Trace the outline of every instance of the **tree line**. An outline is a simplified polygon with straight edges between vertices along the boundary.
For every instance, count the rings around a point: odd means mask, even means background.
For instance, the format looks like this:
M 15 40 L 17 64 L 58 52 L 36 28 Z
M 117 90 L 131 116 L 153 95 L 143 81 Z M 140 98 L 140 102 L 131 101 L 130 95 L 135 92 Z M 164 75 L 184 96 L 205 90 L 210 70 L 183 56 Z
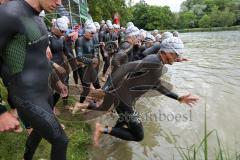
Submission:
M 95 21 L 100 21 L 103 19 L 113 19 L 113 15 L 117 12 L 119 13 L 121 20 L 121 24 L 124 25 L 129 21 L 132 21 L 135 25 L 139 27 L 147 30 L 160 29 L 175 29 L 198 28 L 221 27 L 235 26 L 233 25 L 240 25 L 240 0 L 188 0 L 184 1 L 181 5 L 181 9 L 179 13 L 172 12 L 168 6 L 160 7 L 162 6 L 153 6 L 145 4 L 139 3 L 132 5 L 129 3 L 127 4 L 125 0 L 88 0 L 89 10 L 91 15 Z

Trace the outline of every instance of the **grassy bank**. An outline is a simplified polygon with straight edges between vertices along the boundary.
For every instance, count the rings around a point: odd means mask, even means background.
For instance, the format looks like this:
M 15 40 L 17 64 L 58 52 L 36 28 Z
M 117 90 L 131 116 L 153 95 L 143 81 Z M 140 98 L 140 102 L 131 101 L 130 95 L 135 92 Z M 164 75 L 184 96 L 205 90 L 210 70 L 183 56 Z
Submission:
M 89 159 L 88 153 L 87 150 L 88 145 L 91 143 L 91 131 L 90 127 L 87 123 L 80 121 L 68 121 L 62 120 L 62 118 L 60 115 L 60 122 L 65 125 L 66 129 L 67 130 L 65 130 L 69 138 L 69 143 L 67 159 L 70 160 L 85 160 Z M 18 160 L 23 159 L 24 148 L 27 135 L 26 131 L 23 131 L 23 132 L 19 134 L 13 133 L 0 133 L 0 160 Z M 40 145 L 38 149 L 34 158 L 34 159 L 38 160 L 39 159 L 50 159 L 49 154 L 50 156 L 50 145 L 44 140 L 43 140 Z M 0 83 L 0 90 L 4 100 L 6 100 L 7 93 Z M 71 96 L 70 101 L 70 103 L 74 101 L 74 100 Z

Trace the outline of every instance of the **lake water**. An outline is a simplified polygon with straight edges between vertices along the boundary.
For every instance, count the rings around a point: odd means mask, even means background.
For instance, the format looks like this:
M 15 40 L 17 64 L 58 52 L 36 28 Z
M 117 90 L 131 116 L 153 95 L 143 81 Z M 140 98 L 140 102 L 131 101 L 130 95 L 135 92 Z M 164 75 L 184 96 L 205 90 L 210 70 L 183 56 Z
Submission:
M 228 150 L 230 154 L 234 154 L 236 150 L 240 148 L 240 95 L 240 31 L 228 31 L 224 32 L 214 32 L 188 33 L 180 34 L 180 38 L 184 41 L 186 50 L 183 56 L 189 58 L 190 62 L 178 63 L 168 67 L 168 72 L 165 77 L 175 86 L 174 91 L 180 95 L 190 93 L 197 95 L 200 99 L 199 103 L 192 108 L 180 104 L 173 100 L 163 96 L 145 96 L 138 101 L 135 108 L 141 113 L 148 113 L 157 116 L 147 117 L 143 123 L 145 131 L 145 137 L 143 141 L 139 143 L 122 141 L 112 137 L 104 135 L 99 148 L 89 147 L 91 159 L 95 160 L 160 160 L 181 159 L 176 149 L 176 146 L 186 148 L 194 144 L 199 144 L 204 135 L 204 118 L 205 114 L 204 109 L 206 104 L 207 110 L 207 125 L 208 131 L 216 129 L 223 145 Z M 214 149 L 217 148 L 217 138 L 213 134 L 209 139 L 209 159 L 214 153 Z M 112 124 L 116 118 L 109 116 L 105 116 L 99 119 L 99 122 Z

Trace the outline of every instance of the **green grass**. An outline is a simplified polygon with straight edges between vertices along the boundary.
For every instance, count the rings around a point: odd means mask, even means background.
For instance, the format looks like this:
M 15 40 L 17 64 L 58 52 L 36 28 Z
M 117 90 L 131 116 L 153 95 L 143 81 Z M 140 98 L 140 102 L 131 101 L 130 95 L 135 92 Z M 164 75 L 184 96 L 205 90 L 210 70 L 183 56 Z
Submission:
M 62 120 L 61 115 L 60 117 L 60 122 L 64 124 L 66 128 L 66 134 L 67 134 L 69 138 L 69 142 L 67 158 L 69 160 L 85 160 L 89 159 L 87 148 L 90 145 L 91 141 L 91 130 L 90 126 L 86 123 L 82 121 L 68 121 Z M 25 131 L 19 134 L 13 133 L 1 133 L 0 136 L 0 160 L 19 160 L 23 159 L 24 148 L 27 137 L 27 133 Z M 49 143 L 47 141 L 43 140 L 42 141 L 36 152 L 34 159 L 38 160 L 39 159 L 50 159 L 50 151 L 51 147 Z M 2 95 L 4 100 L 6 100 L 7 95 L 7 91 L 3 86 L 2 88 L 2 83 L 0 83 L 0 91 Z M 70 97 L 69 100 L 70 103 L 74 103 L 75 99 L 72 97 Z M 61 103 L 58 103 L 58 106 L 61 106 Z

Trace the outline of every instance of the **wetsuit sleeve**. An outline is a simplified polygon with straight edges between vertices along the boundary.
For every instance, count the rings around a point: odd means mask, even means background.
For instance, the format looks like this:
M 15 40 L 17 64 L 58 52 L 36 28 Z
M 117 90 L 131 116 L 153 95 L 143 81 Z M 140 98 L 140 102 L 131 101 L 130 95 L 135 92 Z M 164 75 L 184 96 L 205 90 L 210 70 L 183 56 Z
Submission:
M 85 64 L 91 64 L 92 62 L 92 60 L 90 58 L 84 57 L 83 52 L 83 47 L 81 38 L 78 38 L 75 43 L 75 51 L 77 56 L 77 60 Z
M 6 112 L 7 110 L 4 106 L 0 104 L 0 115 Z
M 57 74 L 53 69 L 52 71 L 52 77 L 51 77 L 53 82 L 58 82 L 60 80 Z
M 97 58 L 99 54 L 99 46 L 98 48 L 95 44 L 94 47 L 94 58 Z
M 99 37 L 99 42 L 104 42 L 104 32 L 100 32 Z
M 0 25 L 0 56 L 2 56 L 2 53 L 7 44 L 18 31 L 20 29 L 16 28 L 21 25 L 18 24 L 20 23 L 18 19 L 17 21 L 16 18 L 12 18 L 14 17 L 10 15 L 8 8 L 4 5 L 3 5 L 1 6 L 0 7 Z
M 54 63 L 54 62 L 50 60 L 49 63 L 52 68 Z
M 50 71 L 51 71 L 50 79 L 50 83 L 52 84 L 60 80 L 57 74 L 53 68 L 53 66 L 54 62 L 50 60 L 49 63 L 49 65 L 51 69 Z
M 6 5 L 1 5 L 3 6 L 0 6 L 0 25 L 0 57 L 1 59 L 3 55 L 2 55 L 4 50 L 7 45 L 7 44 L 16 33 L 18 33 L 18 27 L 20 26 L 19 24 L 19 20 L 18 20 L 12 16 L 11 15 Z M 2 105 L 0 105 L 0 114 L 1 114 L 7 111 L 5 107 Z M 1 78 L 1 74 L 0 76 Z
M 159 81 L 155 89 L 159 92 L 168 97 L 173 99 L 178 100 L 179 98 L 179 96 L 175 93 L 174 93 L 168 89 L 166 87 L 162 85 L 161 81 Z
M 128 55 L 127 57 L 126 52 L 125 54 L 123 50 L 120 50 L 119 52 L 115 54 L 112 60 L 112 64 L 114 67 L 118 67 L 122 64 L 120 63 L 124 61 L 127 62 L 128 58 Z
M 75 58 L 75 57 L 72 53 L 71 51 L 70 53 L 70 49 L 69 51 L 66 41 L 64 37 L 62 37 L 63 41 L 63 48 L 64 54 L 67 58 L 69 60 Z
M 158 43 L 156 43 L 151 47 L 143 51 L 142 54 L 146 56 L 152 54 L 157 53 L 160 49 L 161 46 L 160 43 L 156 42 Z
M 98 35 L 94 35 L 95 37 L 93 39 L 94 52 L 93 50 L 94 54 L 95 59 L 97 56 L 98 58 L 99 52 L 99 46 L 100 48 L 99 42 Z

